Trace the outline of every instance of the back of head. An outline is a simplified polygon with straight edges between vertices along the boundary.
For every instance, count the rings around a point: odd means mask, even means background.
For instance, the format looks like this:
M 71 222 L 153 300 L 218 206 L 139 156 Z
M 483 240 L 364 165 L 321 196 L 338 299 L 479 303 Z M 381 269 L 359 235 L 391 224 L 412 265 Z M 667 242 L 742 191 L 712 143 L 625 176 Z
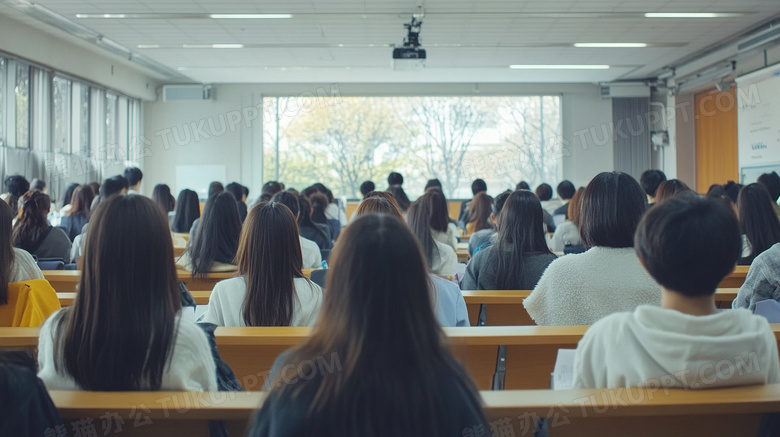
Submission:
M 372 213 L 388 214 L 403 220 L 402 214 L 394 197 L 388 192 L 373 191 L 368 193 L 362 202 L 358 206 L 355 213 L 357 217 Z
M 293 215 L 293 217 L 297 218 L 299 214 L 300 209 L 299 202 L 297 197 L 291 193 L 287 191 L 279 191 L 271 198 L 271 202 L 280 203 L 286 206 L 290 210 Z
M 283 384 L 277 391 L 291 391 L 291 396 L 306 391 L 313 394 L 313 400 L 308 406 L 308 420 L 325 417 L 331 425 L 348 419 L 357 410 L 365 412 L 363 418 L 342 435 L 354 436 L 439 435 L 437 427 L 452 418 L 437 405 L 440 389 L 436 383 L 436 375 L 444 374 L 462 376 L 452 380 L 456 390 L 468 396 L 463 401 L 470 404 L 477 398 L 475 390 L 443 345 L 446 339 L 435 318 L 429 290 L 429 281 L 422 254 L 415 238 L 401 220 L 387 215 L 368 214 L 359 218 L 344 230 L 332 254 L 323 306 L 312 334 L 303 345 L 291 354 L 290 363 L 335 354 L 343 359 L 341 372 L 323 372 L 316 383 Z M 310 425 L 315 429 L 323 425 L 317 422 Z M 327 429 L 326 434 L 336 430 Z
M 635 244 L 637 254 L 650 274 L 661 286 L 689 297 L 697 297 L 712 294 L 724 277 L 730 273 L 741 253 L 742 246 L 737 218 L 731 209 L 722 200 L 702 197 L 690 192 L 667 200 L 649 210 L 639 225 L 636 235 Z
M 777 172 L 773 171 L 772 173 L 766 173 L 759 176 L 757 182 L 765 187 L 768 191 L 772 200 L 776 203 L 780 195 L 780 176 Z
M 130 187 L 133 187 L 140 183 L 143 177 L 142 171 L 136 167 L 129 167 L 124 170 L 124 176 L 127 180 Z
M 231 193 L 235 197 L 238 202 L 241 202 L 244 196 L 244 187 L 236 182 L 232 182 L 225 186 L 225 190 Z
M 388 176 L 387 183 L 388 181 L 388 186 L 398 185 L 398 186 L 402 185 L 404 181 L 403 176 L 399 173 L 395 172 L 391 172 Z
M 567 211 L 570 220 L 575 226 L 579 227 L 581 222 L 582 201 L 585 190 L 582 186 L 575 193 L 572 197 L 569 204 Z
M 316 223 L 324 224 L 328 224 L 328 220 L 325 214 L 325 211 L 329 203 L 326 196 L 321 193 L 315 193 L 310 196 L 309 199 L 312 209 L 311 219 Z
M 362 196 L 364 197 L 369 193 L 375 190 L 375 184 L 371 181 L 364 181 L 360 186 L 359 188 Z
M 157 184 L 154 188 L 152 194 L 152 200 L 156 203 L 167 213 L 175 209 L 175 200 L 172 195 L 169 186 L 165 184 Z
M 655 169 L 651 169 L 643 172 L 640 178 L 640 184 L 646 195 L 654 198 L 656 194 L 658 188 L 661 183 L 666 180 L 666 176 L 662 171 Z
M 671 179 L 662 182 L 658 187 L 655 198 L 657 203 L 676 196 L 684 192 L 691 191 L 689 187 L 683 182 L 677 179 Z
M 262 201 L 266 201 L 270 200 L 272 196 L 283 190 L 283 186 L 279 182 L 275 181 L 267 181 L 263 186 L 261 190 L 261 194 L 260 198 Z
M 563 200 L 567 200 L 571 199 L 574 195 L 576 191 L 573 183 L 567 180 L 564 180 L 558 184 L 556 189 L 559 199 Z
M 13 235 L 14 245 L 30 252 L 34 252 L 40 244 L 50 226 L 48 222 L 47 217 L 51 204 L 49 196 L 39 191 L 35 191 L 31 190 L 21 196 L 19 200 L 19 211 L 17 221 L 14 228 Z
M 214 262 L 227 263 L 233 263 L 238 245 L 239 235 L 241 231 L 241 223 L 235 198 L 228 192 L 224 191 L 213 195 L 208 199 L 203 209 L 203 214 L 199 222 L 196 232 L 188 250 L 192 266 L 192 276 L 204 275 L 210 271 Z
M 67 215 L 80 215 L 85 217 L 89 217 L 91 206 L 95 196 L 91 188 L 87 185 L 80 185 L 74 190 L 71 203 L 72 207 L 68 212 Z
M 742 188 L 739 194 L 737 203 L 739 220 L 742 230 L 750 243 L 751 252 L 750 257 L 755 257 L 776 243 L 780 241 L 780 224 L 772 206 L 772 201 L 768 192 L 764 186 L 758 183 L 752 183 Z
M 61 359 L 67 371 L 82 389 L 104 391 L 140 390 L 144 389 L 159 390 L 165 368 L 175 337 L 174 317 L 181 307 L 178 293 L 172 243 L 166 217 L 153 201 L 142 196 L 114 196 L 102 202 L 93 215 L 85 244 L 79 292 L 72 306 L 64 311 L 57 335 L 63 346 Z M 60 362 L 55 351 L 55 363 Z
M 527 254 L 535 252 L 549 252 L 545 238 L 543 222 L 543 211 L 539 198 L 533 193 L 526 190 L 519 190 L 510 194 L 501 210 L 498 222 L 498 231 L 496 244 L 494 252 L 497 256 L 496 271 L 500 272 L 497 282 L 500 289 L 522 289 L 524 282 L 524 260 Z
M 442 184 L 438 178 L 434 178 L 436 179 L 431 179 L 427 181 L 425 186 L 424 191 L 426 191 L 433 188 L 441 190 L 443 190 Z
M 100 184 L 97 182 L 94 181 L 87 184 L 92 190 L 96 197 L 99 196 L 100 190 Z
M 510 190 L 506 190 L 494 198 L 492 203 L 491 210 L 492 215 L 498 220 L 501 212 L 507 200 L 512 193 Z
M 31 183 L 30 185 L 30 189 L 37 190 L 42 192 L 46 190 L 46 185 L 45 181 L 42 180 L 37 178 L 34 178 Z
M 530 185 L 525 181 L 520 181 L 516 186 L 516 190 L 529 190 L 530 192 Z
M 449 223 L 449 213 L 447 201 L 441 190 L 433 188 L 434 189 L 427 190 L 424 195 L 419 200 L 427 204 L 426 207 L 429 213 L 429 225 L 432 230 L 438 232 L 447 232 Z
M 476 194 L 469 205 L 468 211 L 469 223 L 474 223 L 474 227 L 473 231 L 475 232 L 479 230 L 489 228 L 490 226 L 488 220 L 492 211 L 492 201 L 494 200 L 483 191 Z
M 408 209 L 411 204 L 411 202 L 403 189 L 400 185 L 392 185 L 388 187 L 387 192 L 393 196 L 401 211 L 404 212 Z
M 126 178 L 120 175 L 117 175 L 110 178 L 104 180 L 103 183 L 100 187 L 100 194 L 101 202 L 114 195 L 119 194 L 124 190 L 129 189 L 129 184 Z
M 434 261 L 439 257 L 439 251 L 430 226 L 430 222 L 432 202 L 426 200 L 424 196 L 411 204 L 407 212 L 407 222 L 410 229 L 419 242 L 426 259 L 429 268 L 433 268 Z
M 180 192 L 180 193 L 176 202 L 176 208 L 173 223 L 171 228 L 173 232 L 182 233 L 188 233 L 190 230 L 194 221 L 200 217 L 200 203 L 198 195 L 193 190 L 185 189 Z
M 473 195 L 476 196 L 478 193 L 487 191 L 487 187 L 486 182 L 482 179 L 476 179 L 472 182 L 471 186 L 471 190 Z
M 247 326 L 289 326 L 292 320 L 295 295 L 294 279 L 302 277 L 302 255 L 295 218 L 289 208 L 280 202 L 261 203 L 250 210 L 241 233 L 239 246 L 236 257 L 239 274 L 246 277 L 247 291 L 243 306 L 243 319 Z
M 30 190 L 30 184 L 24 176 L 18 175 L 13 175 L 6 177 L 4 183 L 5 191 L 17 198 L 21 197 L 25 193 Z
M 744 186 L 733 181 L 728 181 L 724 186 L 724 191 L 726 196 L 731 199 L 734 204 L 738 204 L 738 197 L 740 192 L 743 187 Z
M 553 191 L 550 185 L 546 183 L 543 183 L 536 187 L 535 193 L 537 197 L 538 197 L 540 201 L 549 201 L 552 197 Z
M 71 204 L 72 200 L 73 193 L 80 184 L 74 183 L 69 183 L 63 191 L 62 195 L 59 201 L 59 208 L 66 206 Z
M 598 175 L 588 184 L 583 195 L 580 222 L 580 232 L 585 245 L 618 248 L 632 247 L 634 242 L 634 234 L 637 225 L 646 209 L 645 194 L 635 179 L 626 173 L 618 172 L 605 172 Z
M 212 195 L 217 194 L 224 191 L 225 189 L 222 183 L 217 181 L 214 181 L 210 183 L 207 194 L 207 195 L 209 199 Z
M 11 269 L 14 263 L 15 257 L 13 249 L 12 228 L 12 223 L 14 216 L 10 206 L 6 202 L 0 201 L 0 305 L 5 305 L 8 301 L 7 289 L 11 278 Z
M 721 197 L 726 196 L 725 190 L 723 185 L 719 184 L 712 184 L 709 188 L 707 194 L 708 197 L 718 198 Z

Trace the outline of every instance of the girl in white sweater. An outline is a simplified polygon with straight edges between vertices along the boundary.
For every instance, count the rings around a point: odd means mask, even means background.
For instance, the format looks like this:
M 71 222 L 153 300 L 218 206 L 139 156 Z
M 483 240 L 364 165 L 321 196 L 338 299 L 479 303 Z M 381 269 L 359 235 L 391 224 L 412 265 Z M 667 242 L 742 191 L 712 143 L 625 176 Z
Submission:
M 642 304 L 659 305 L 661 301 L 661 288 L 643 268 L 633 248 L 635 230 L 646 208 L 645 195 L 638 183 L 630 175 L 620 172 L 605 172 L 596 176 L 588 185 L 583 196 L 581 223 L 581 234 L 585 244 L 592 248 L 585 253 L 566 255 L 551 263 L 524 304 L 530 316 L 540 325 L 590 325 L 605 316 L 620 311 L 630 311 Z
M 322 290 L 303 276 L 301 247 L 299 243 L 296 220 L 290 208 L 279 202 L 271 202 L 256 206 L 249 212 L 240 236 L 237 256 L 239 277 L 218 282 L 212 292 L 204 321 L 223 326 L 310 326 L 314 324 L 322 302 Z
M 203 331 L 193 323 L 180 317 L 181 306 L 170 233 L 164 212 L 150 199 L 137 195 L 116 195 L 102 202 L 92 218 L 85 248 L 79 290 L 72 306 L 61 310 L 50 317 L 41 328 L 38 349 L 39 376 L 49 390 L 127 391 L 140 390 L 217 390 L 216 371 L 209 344 Z

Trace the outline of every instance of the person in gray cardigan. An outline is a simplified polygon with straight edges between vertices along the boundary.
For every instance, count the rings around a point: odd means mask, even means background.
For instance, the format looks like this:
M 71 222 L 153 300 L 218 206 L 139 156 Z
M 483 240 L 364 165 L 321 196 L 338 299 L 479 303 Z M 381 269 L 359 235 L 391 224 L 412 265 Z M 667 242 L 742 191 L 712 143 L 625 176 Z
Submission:
M 507 199 L 498 217 L 498 231 L 495 244 L 478 251 L 469 264 L 461 284 L 461 289 L 472 290 L 488 290 L 533 289 L 547 267 L 557 257 L 547 248 L 543 225 L 543 214 L 541 204 L 537 196 L 533 192 L 523 190 L 512 193 Z
M 780 301 L 780 243 L 777 243 L 758 255 L 753 261 L 744 282 L 732 304 L 732 308 L 746 308 L 751 311 L 755 311 L 756 303 L 763 300 L 772 299 Z

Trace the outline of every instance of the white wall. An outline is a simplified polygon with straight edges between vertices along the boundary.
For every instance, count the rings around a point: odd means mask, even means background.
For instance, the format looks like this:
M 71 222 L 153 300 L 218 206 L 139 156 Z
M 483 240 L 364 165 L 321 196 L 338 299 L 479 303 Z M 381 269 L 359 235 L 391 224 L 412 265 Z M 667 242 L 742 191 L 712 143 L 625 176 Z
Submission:
M 155 99 L 155 88 L 159 85 L 152 77 L 142 72 L 127 61 L 103 51 L 96 47 L 89 46 L 86 42 L 69 42 L 73 37 L 56 36 L 11 19 L 0 14 L 0 51 L 88 80 L 102 86 L 119 91 L 130 97 L 151 100 Z
M 156 183 L 168 183 L 174 191 L 186 187 L 175 187 L 176 165 L 220 165 L 226 168 L 227 182 L 237 181 L 250 187 L 251 196 L 258 195 L 264 179 L 269 180 L 273 176 L 262 177 L 262 116 L 256 116 L 251 106 L 259 103 L 262 96 L 298 95 L 305 92 L 317 93 L 317 89 L 331 91 L 332 84 L 287 85 L 263 84 L 245 84 L 241 85 L 215 85 L 213 91 L 216 97 L 211 101 L 166 102 L 159 100 L 144 104 L 145 137 L 149 141 L 146 156 L 143 161 L 144 181 L 143 191 L 148 194 Z M 579 186 L 584 185 L 599 172 L 613 170 L 613 150 L 611 134 L 604 137 L 602 127 L 609 129 L 612 121 L 611 101 L 599 98 L 599 87 L 594 85 L 564 84 L 438 84 L 337 84 L 337 91 L 341 96 L 466 95 L 525 95 L 562 94 L 563 143 L 568 153 L 562 159 L 563 176 Z M 187 139 L 182 133 L 196 131 L 200 124 L 206 133 L 220 131 L 222 126 L 229 126 L 222 135 L 215 136 L 192 135 Z M 204 186 L 211 181 L 203 181 Z

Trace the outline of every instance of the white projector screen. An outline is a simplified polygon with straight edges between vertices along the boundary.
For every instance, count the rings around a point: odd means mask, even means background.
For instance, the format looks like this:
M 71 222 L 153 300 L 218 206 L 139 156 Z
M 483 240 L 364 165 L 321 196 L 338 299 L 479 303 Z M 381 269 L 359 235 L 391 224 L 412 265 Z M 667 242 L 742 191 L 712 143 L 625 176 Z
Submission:
M 780 172 L 780 66 L 774 66 L 737 78 L 738 132 L 738 155 L 741 183 L 746 184 L 754 182 L 760 174 L 775 171 Z

